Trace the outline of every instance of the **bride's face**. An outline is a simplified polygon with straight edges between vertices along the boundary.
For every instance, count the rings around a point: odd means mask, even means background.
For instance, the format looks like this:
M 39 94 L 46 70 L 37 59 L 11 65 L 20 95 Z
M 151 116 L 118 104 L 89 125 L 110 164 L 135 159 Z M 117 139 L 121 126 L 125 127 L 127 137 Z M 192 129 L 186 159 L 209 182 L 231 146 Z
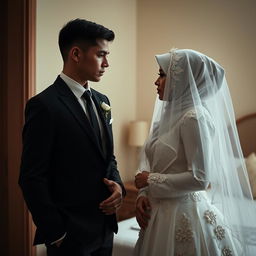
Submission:
M 157 92 L 159 96 L 159 99 L 162 100 L 163 100 L 164 92 L 166 77 L 166 75 L 160 67 L 159 71 L 158 75 L 159 75 L 158 79 L 155 82 L 156 87 L 157 85 Z

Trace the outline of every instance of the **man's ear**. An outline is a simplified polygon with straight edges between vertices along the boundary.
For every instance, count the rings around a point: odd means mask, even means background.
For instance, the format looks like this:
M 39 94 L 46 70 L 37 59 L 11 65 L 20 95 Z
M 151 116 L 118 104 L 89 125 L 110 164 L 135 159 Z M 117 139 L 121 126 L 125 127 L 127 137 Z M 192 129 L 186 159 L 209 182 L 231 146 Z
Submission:
M 79 63 L 80 58 L 80 54 L 81 50 L 79 48 L 75 46 L 76 47 L 72 47 L 70 50 L 70 55 L 71 59 L 75 61 L 77 63 Z

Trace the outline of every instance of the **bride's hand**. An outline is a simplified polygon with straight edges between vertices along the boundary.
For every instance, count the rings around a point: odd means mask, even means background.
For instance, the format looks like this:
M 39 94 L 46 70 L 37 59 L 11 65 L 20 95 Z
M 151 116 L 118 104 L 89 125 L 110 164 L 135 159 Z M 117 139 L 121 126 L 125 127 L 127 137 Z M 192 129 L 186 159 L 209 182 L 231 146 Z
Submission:
M 151 210 L 151 206 L 149 201 L 147 197 L 143 196 L 142 196 L 138 198 L 136 202 L 136 218 L 139 225 L 142 229 L 144 229 L 146 228 L 148 224 L 148 220 L 150 219 L 150 215 L 149 215 L 148 211 Z
M 146 171 L 142 171 L 144 172 L 138 173 L 135 177 L 135 184 L 136 188 L 140 189 L 145 187 L 148 186 L 148 182 L 147 181 L 149 174 L 150 173 Z

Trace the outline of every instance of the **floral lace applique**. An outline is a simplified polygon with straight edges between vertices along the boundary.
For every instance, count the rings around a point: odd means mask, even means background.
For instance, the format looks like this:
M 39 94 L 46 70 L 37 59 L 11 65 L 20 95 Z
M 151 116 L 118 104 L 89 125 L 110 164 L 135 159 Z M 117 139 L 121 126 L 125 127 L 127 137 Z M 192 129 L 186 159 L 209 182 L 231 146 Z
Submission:
M 183 72 L 185 72 L 184 71 L 178 63 L 181 58 L 177 52 L 175 51 L 178 49 L 174 48 L 176 49 L 171 49 L 170 53 L 171 55 L 170 72 L 173 87 L 177 86 L 176 85 L 176 82 L 179 81 L 179 74 Z
M 221 225 L 217 225 L 217 223 L 216 214 L 212 211 L 208 210 L 204 212 L 204 217 L 207 223 L 213 225 L 215 228 L 213 230 L 216 237 L 219 241 L 223 241 L 224 243 L 225 235 L 226 231 L 225 230 Z M 233 255 L 231 250 L 230 248 L 225 246 L 222 250 L 222 256 L 231 256 Z
M 216 214 L 212 211 L 207 210 L 207 211 L 204 212 L 204 217 L 207 223 L 211 224 L 211 225 L 215 226 L 214 231 L 214 233 L 218 240 L 221 240 L 225 238 L 225 230 L 222 226 L 218 225 L 217 226 Z
M 222 250 L 222 256 L 232 256 L 233 255 L 231 250 L 227 247 L 224 247 Z
M 215 215 L 213 211 L 206 210 L 208 211 L 205 211 L 204 215 L 204 219 L 205 218 L 207 223 L 214 225 L 216 225 L 216 213 Z
M 150 184 L 158 183 L 162 183 L 166 180 L 166 176 L 164 174 L 154 173 L 150 173 L 148 177 L 147 182 Z
M 181 242 L 191 242 L 191 241 L 193 237 L 193 233 L 192 231 L 190 222 L 188 218 L 185 213 L 183 213 L 180 222 L 180 226 L 181 227 L 177 228 L 175 236 L 176 241 Z
M 214 230 L 214 232 L 218 240 L 221 240 L 225 238 L 225 229 L 221 226 L 217 226 Z

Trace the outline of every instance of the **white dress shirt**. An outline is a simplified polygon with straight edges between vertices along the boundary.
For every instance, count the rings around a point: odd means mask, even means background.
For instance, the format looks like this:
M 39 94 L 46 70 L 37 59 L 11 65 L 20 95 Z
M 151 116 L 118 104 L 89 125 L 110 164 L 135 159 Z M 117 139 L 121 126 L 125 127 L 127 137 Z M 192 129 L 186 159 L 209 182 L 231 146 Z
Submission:
M 92 91 L 91 90 L 89 84 L 87 84 L 87 88 L 85 88 L 85 87 L 74 80 L 66 75 L 62 72 L 60 75 L 60 76 L 64 81 L 76 97 L 79 103 L 88 117 L 88 114 L 86 108 L 86 104 L 85 100 L 82 96 L 86 90 Z M 96 107 L 93 100 L 92 101 L 93 108 L 97 118 L 99 125 L 101 136 L 102 141 L 104 140 L 103 135 L 103 129 L 102 124 L 99 117 Z

